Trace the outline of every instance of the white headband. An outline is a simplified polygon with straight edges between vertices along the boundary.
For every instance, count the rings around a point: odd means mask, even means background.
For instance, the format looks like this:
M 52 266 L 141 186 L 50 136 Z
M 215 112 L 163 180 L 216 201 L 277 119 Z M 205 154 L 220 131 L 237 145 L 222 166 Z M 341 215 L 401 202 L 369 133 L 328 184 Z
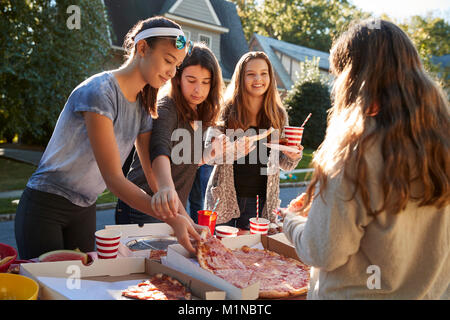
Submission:
M 134 43 L 137 44 L 140 40 L 151 37 L 166 36 L 170 36 L 177 37 L 180 35 L 184 36 L 184 35 L 183 31 L 177 28 L 156 27 L 158 28 L 151 28 L 144 30 L 140 32 L 135 36 Z

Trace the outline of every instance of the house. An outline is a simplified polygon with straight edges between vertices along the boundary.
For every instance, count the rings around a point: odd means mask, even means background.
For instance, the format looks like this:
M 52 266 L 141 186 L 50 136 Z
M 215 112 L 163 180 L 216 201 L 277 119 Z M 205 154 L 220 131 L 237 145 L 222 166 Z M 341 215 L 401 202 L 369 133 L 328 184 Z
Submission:
M 290 90 L 297 79 L 300 68 L 300 63 L 305 61 L 306 58 L 310 60 L 317 56 L 319 59 L 319 69 L 322 75 L 329 78 L 329 53 L 316 50 L 279 40 L 263 36 L 255 33 L 252 37 L 249 44 L 249 49 L 252 51 L 264 51 L 268 56 L 273 66 L 275 73 L 278 87 L 285 90 Z
M 124 38 L 129 29 L 140 20 L 159 15 L 164 16 L 180 24 L 187 37 L 193 41 L 204 41 L 215 54 L 220 64 L 224 80 L 228 83 L 232 76 L 236 64 L 242 55 L 248 52 L 248 45 L 243 32 L 241 22 L 234 3 L 222 0 L 103 0 L 112 26 L 111 45 L 114 50 L 116 59 L 122 61 L 123 51 L 122 47 Z

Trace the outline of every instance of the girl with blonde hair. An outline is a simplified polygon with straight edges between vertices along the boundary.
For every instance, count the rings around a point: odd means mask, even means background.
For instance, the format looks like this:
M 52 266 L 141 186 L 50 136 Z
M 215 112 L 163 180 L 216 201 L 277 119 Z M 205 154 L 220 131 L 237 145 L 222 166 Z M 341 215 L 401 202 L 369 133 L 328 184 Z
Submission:
M 273 220 L 272 211 L 279 206 L 279 168 L 289 171 L 296 167 L 302 156 L 301 152 L 274 152 L 264 146 L 263 142 L 268 140 L 261 140 L 255 144 L 246 145 L 240 156 L 237 149 L 233 161 L 216 165 L 209 180 L 206 193 L 206 208 L 212 209 L 217 202 L 218 224 L 227 224 L 244 229 L 249 229 L 249 218 L 256 216 L 257 206 L 260 210 L 259 216 Z M 224 133 L 231 132 L 234 137 L 240 139 L 244 137 L 254 136 L 262 130 L 262 135 L 269 133 L 271 128 L 277 130 L 278 136 L 288 123 L 288 117 L 279 96 L 272 64 L 264 52 L 250 52 L 242 56 L 236 67 L 232 79 L 225 94 L 225 103 L 220 118 L 222 122 L 217 131 Z M 256 205 L 257 195 L 259 199 L 259 206 Z

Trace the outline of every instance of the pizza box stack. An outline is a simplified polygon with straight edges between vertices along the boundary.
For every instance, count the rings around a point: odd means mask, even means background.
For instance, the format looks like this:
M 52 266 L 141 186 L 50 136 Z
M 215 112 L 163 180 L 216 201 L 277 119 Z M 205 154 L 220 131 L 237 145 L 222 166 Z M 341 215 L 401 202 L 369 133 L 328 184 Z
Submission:
M 167 256 L 162 259 L 163 264 L 180 271 L 191 277 L 205 282 L 226 292 L 226 299 L 237 300 L 254 300 L 258 298 L 259 294 L 259 282 L 256 283 L 246 288 L 241 289 L 234 286 L 223 279 L 200 267 L 196 260 L 195 256 L 191 254 L 179 244 L 169 245 Z M 240 248 L 245 245 L 250 247 L 263 248 L 297 260 L 299 259 L 296 253 L 295 248 L 283 234 L 277 234 L 273 236 L 269 236 L 257 234 L 245 235 L 232 238 L 224 238 L 220 241 L 231 250 Z
M 94 260 L 90 265 L 85 265 L 80 261 L 65 261 L 22 264 L 20 268 L 20 273 L 35 280 L 39 283 L 39 299 L 46 300 L 103 300 L 126 299 L 122 295 L 122 291 L 137 284 L 143 280 L 147 280 L 154 274 L 163 273 L 179 281 L 188 288 L 192 295 L 193 300 L 203 299 L 208 300 L 225 300 L 225 292 L 198 279 L 193 279 L 182 273 L 169 267 L 142 257 L 126 257 L 128 258 L 105 259 Z
M 119 247 L 119 252 L 121 256 L 126 257 L 143 257 L 148 258 L 152 249 L 144 249 L 135 251 L 131 250 L 126 244 L 143 239 L 153 238 L 157 239 L 158 237 L 163 238 L 173 236 L 174 233 L 172 228 L 168 224 L 164 223 L 147 223 L 149 224 L 137 225 L 139 224 L 117 225 L 106 225 L 104 229 L 111 229 L 120 230 L 122 234 Z

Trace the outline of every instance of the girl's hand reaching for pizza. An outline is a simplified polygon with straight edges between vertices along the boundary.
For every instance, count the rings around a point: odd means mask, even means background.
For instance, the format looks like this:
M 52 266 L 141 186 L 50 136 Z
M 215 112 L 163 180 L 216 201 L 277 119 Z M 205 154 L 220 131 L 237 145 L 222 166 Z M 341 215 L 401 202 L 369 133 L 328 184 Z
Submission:
M 194 254 L 196 251 L 191 242 L 190 236 L 196 241 L 201 241 L 200 234 L 195 230 L 197 229 L 200 231 L 203 227 L 196 225 L 194 226 L 189 220 L 188 218 L 183 215 L 179 214 L 176 216 L 170 218 L 164 221 L 169 224 L 173 229 L 177 238 L 179 243 L 188 251 Z
M 168 188 L 163 188 L 159 190 L 153 196 L 151 202 L 151 206 L 155 217 L 161 220 L 165 220 L 169 218 L 174 218 L 178 214 L 179 206 L 179 200 L 178 195 L 175 189 L 167 187 Z

